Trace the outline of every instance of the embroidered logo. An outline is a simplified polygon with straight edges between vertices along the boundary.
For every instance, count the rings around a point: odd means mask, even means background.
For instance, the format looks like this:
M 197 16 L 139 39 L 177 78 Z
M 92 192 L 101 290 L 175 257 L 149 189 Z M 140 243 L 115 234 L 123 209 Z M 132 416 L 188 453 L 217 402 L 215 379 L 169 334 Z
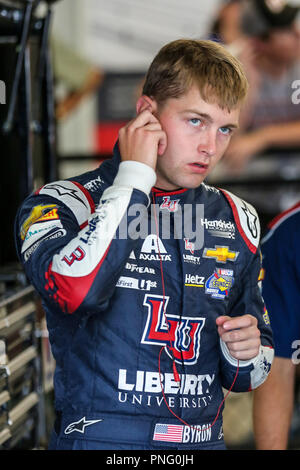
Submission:
M 83 434 L 84 434 L 85 430 L 86 427 L 102 421 L 104 421 L 102 419 L 96 420 L 86 420 L 86 418 L 84 417 L 80 419 L 81 420 L 69 424 L 64 431 L 64 434 L 69 434 L 75 431 L 79 432 Z

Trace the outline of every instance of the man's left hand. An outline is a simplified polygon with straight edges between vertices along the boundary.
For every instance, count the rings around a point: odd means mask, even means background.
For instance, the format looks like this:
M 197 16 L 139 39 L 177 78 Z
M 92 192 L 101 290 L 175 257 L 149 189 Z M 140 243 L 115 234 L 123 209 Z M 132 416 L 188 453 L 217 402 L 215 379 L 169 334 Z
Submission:
M 258 354 L 261 343 L 260 338 L 260 332 L 257 326 L 257 320 L 253 315 L 246 314 L 246 315 L 235 317 L 221 316 L 216 319 L 216 323 L 218 327 L 218 332 L 221 339 L 225 342 L 230 353 L 235 358 L 241 360 L 248 360 L 254 358 Z

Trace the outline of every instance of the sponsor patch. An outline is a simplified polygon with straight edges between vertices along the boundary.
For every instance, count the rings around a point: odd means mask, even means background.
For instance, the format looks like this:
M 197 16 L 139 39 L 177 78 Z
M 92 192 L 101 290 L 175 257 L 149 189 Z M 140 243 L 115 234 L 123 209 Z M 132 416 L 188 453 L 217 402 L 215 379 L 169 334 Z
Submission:
M 236 261 L 237 258 L 239 254 L 239 252 L 230 251 L 230 250 L 228 246 L 220 246 L 216 245 L 215 248 L 205 248 L 203 252 L 203 257 L 206 258 L 213 258 L 218 262 L 222 263 L 226 263 L 228 261 L 232 261 L 232 262 Z
M 132 278 L 132 277 L 121 276 L 117 282 L 116 287 L 126 288 L 133 289 L 141 290 L 145 290 L 149 291 L 151 288 L 155 288 L 157 287 L 157 283 L 158 282 L 149 280 Z
M 202 217 L 201 222 L 202 226 L 207 230 L 210 235 L 215 237 L 222 238 L 235 239 L 235 226 L 231 221 L 227 221 L 220 219 L 210 220 L 206 218 L 204 220 Z
M 66 233 L 67 233 L 65 229 L 60 229 L 50 234 L 39 239 L 39 240 L 31 245 L 27 250 L 23 252 L 24 260 L 26 262 L 42 242 L 49 240 L 54 239 L 60 238 L 66 235 Z
M 62 224 L 59 219 L 54 221 L 50 220 L 45 222 L 37 222 L 31 225 L 27 232 L 25 239 L 22 245 L 21 253 L 22 253 L 39 240 L 44 238 L 46 234 L 53 230 L 57 228 L 63 228 Z
M 233 271 L 227 269 L 217 268 L 213 274 L 208 278 L 205 284 L 205 293 L 211 295 L 212 299 L 213 298 L 222 300 L 228 296 L 230 288 L 231 288 L 234 282 Z
M 32 225 L 39 220 L 52 220 L 50 219 L 42 219 L 49 213 L 47 212 L 51 212 L 53 218 L 58 218 L 57 211 L 56 214 L 52 213 L 54 209 L 54 208 L 58 207 L 54 204 L 50 204 L 48 205 L 38 205 L 34 207 L 33 208 L 30 213 L 29 217 L 25 220 L 21 227 L 20 232 L 20 236 L 22 240 L 25 240 L 25 238 L 30 227 Z M 50 214 L 49 217 L 51 217 Z
M 204 287 L 205 279 L 205 277 L 197 275 L 186 274 L 185 277 L 185 286 L 190 287 Z
M 172 261 L 171 255 L 168 254 L 161 240 L 158 236 L 154 234 L 148 235 L 143 243 L 139 257 L 140 260 L 151 261 Z M 131 253 L 130 258 L 133 259 Z
M 193 256 L 194 254 L 195 248 L 195 244 L 192 242 L 187 238 L 184 239 L 185 245 L 185 250 L 189 250 L 190 251 Z
M 193 264 L 198 265 L 200 264 L 200 259 L 202 259 L 198 256 L 191 255 L 187 254 L 182 254 L 184 262 Z
M 125 269 L 129 270 L 131 272 L 136 272 L 140 274 L 155 274 L 155 269 L 153 268 L 148 267 L 144 266 L 139 266 L 136 264 L 127 262 L 125 266 Z

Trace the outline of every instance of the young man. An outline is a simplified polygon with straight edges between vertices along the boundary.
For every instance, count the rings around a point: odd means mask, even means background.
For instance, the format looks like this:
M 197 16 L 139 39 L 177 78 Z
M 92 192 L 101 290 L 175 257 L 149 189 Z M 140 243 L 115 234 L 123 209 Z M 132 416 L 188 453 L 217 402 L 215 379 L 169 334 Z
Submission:
M 151 65 L 146 78 L 142 96 L 137 100 L 137 117 L 121 130 L 112 161 L 105 162 L 96 170 L 69 180 L 47 184 L 25 201 L 17 217 L 17 246 L 27 274 L 43 299 L 53 353 L 56 360 L 55 387 L 57 417 L 50 449 L 223 449 L 222 415 L 223 386 L 238 391 L 246 391 L 256 387 L 266 379 L 273 357 L 271 332 L 257 284 L 260 269 L 258 217 L 253 208 L 233 195 L 206 185 L 202 182 L 221 157 L 238 122 L 239 110 L 247 91 L 247 82 L 239 63 L 219 45 L 209 41 L 177 40 L 163 47 Z

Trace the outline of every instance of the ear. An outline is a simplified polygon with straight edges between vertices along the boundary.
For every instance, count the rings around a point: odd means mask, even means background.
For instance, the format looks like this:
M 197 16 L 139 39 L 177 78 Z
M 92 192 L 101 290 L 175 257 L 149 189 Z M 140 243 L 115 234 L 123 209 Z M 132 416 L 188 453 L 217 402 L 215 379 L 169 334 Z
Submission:
M 148 108 L 150 112 L 154 114 L 157 110 L 157 104 L 155 100 L 151 98 L 146 95 L 141 95 L 137 101 L 136 106 L 137 115 L 143 111 Z

